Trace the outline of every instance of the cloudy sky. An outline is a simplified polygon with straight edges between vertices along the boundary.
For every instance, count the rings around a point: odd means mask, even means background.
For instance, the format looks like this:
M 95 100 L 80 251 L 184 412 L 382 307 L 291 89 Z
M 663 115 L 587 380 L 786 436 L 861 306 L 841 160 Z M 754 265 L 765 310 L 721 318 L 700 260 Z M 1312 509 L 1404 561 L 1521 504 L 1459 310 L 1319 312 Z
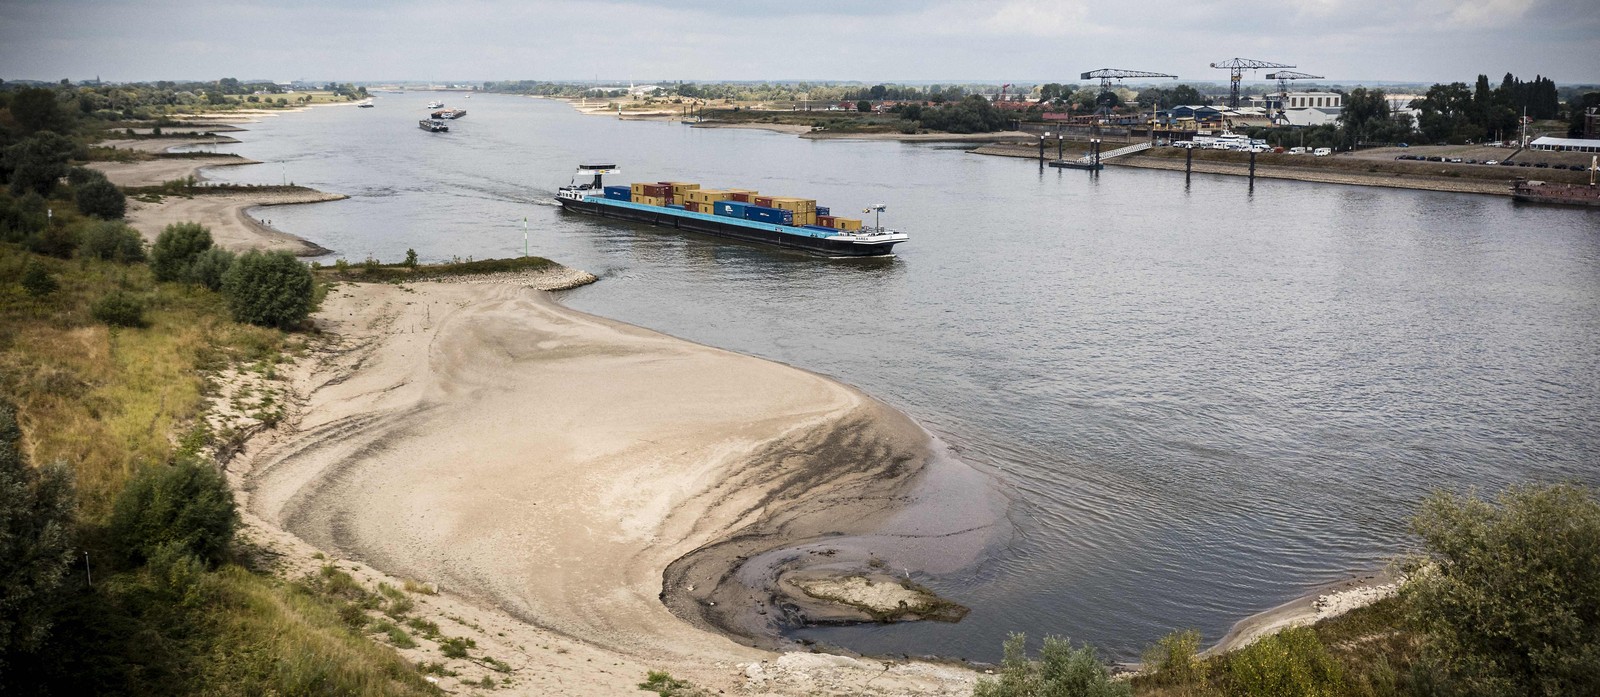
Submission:
M 582 2 L 487 0 L 372 1 L 348 0 L 0 0 L 0 78 L 139 81 L 160 79 L 461 80 L 517 79 L 726 80 L 990 81 L 995 82 L 1075 81 L 1079 72 L 1106 67 L 1164 72 L 1200 82 L 1226 78 L 1207 64 L 1237 56 L 1287 63 L 1337 81 L 1471 81 L 1478 73 L 1552 76 L 1560 83 L 1600 83 L 1600 9 L 1594 0 L 1249 0 L 1130 2 L 1075 0 L 589 0 Z

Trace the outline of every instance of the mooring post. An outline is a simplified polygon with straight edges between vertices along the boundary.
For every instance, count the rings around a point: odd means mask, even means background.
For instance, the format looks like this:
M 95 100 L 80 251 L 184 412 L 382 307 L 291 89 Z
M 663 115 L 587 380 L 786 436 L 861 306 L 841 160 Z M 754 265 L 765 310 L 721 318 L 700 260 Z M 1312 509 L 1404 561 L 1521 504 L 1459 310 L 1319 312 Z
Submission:
M 1057 135 L 1058 146 L 1057 161 L 1064 159 L 1064 135 L 1059 133 Z
M 1256 149 L 1252 146 L 1250 150 L 1249 175 L 1249 178 L 1252 185 L 1255 177 L 1256 165 Z
M 1185 147 L 1186 153 L 1186 158 L 1185 169 L 1186 177 L 1192 173 L 1192 161 L 1193 147 Z
M 1041 165 L 1043 165 L 1045 158 L 1045 138 L 1048 134 L 1045 136 L 1040 136 L 1039 143 L 1039 148 L 1038 159 Z

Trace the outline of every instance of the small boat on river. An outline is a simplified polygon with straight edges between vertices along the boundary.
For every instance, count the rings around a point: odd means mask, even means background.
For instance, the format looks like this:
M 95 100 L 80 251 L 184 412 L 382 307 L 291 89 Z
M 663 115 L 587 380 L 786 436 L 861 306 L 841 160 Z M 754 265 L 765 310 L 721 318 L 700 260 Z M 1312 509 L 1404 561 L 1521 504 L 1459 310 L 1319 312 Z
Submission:
M 421 119 L 419 123 L 420 128 L 426 131 L 433 132 L 447 132 L 450 128 L 442 121 L 434 119 Z

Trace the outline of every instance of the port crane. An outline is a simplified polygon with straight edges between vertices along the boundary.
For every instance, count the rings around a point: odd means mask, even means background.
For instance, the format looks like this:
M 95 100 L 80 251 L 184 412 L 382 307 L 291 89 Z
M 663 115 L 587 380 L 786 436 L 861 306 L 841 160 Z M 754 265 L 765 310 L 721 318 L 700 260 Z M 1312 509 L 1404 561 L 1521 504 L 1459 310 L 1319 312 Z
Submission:
M 1229 108 L 1238 108 L 1240 100 L 1240 82 L 1244 70 L 1293 68 L 1297 66 L 1237 57 L 1224 61 L 1210 63 L 1210 68 L 1230 70 L 1230 93 L 1228 104 Z
M 1086 80 L 1098 79 L 1101 83 L 1100 94 L 1096 101 L 1101 105 L 1097 112 L 1102 115 L 1109 112 L 1109 107 L 1105 106 L 1104 95 L 1112 90 L 1113 83 L 1119 83 L 1126 78 L 1163 78 L 1178 79 L 1176 75 L 1144 71 L 1108 68 L 1103 68 L 1082 73 L 1079 79 Z
M 1275 120 L 1281 119 L 1287 122 L 1285 110 L 1287 109 L 1287 100 L 1290 82 L 1294 80 L 1307 79 L 1324 79 L 1323 77 L 1294 71 L 1280 71 L 1265 75 L 1266 79 L 1278 81 L 1280 99 Z

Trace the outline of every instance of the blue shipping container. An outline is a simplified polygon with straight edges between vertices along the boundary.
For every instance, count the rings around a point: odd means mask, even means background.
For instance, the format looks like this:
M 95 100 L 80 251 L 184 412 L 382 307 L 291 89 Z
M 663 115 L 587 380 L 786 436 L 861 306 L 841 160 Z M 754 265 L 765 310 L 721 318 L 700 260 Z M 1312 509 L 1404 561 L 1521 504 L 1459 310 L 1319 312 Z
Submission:
M 793 211 L 757 206 L 748 206 L 745 210 L 745 216 L 748 220 L 789 225 L 793 225 Z
M 816 209 L 816 214 L 820 216 L 825 215 L 831 215 L 830 208 L 826 207 L 818 206 Z
M 719 201 L 714 203 L 714 212 L 718 215 L 728 216 L 742 219 L 746 217 L 746 209 L 750 206 L 747 203 L 735 201 Z

